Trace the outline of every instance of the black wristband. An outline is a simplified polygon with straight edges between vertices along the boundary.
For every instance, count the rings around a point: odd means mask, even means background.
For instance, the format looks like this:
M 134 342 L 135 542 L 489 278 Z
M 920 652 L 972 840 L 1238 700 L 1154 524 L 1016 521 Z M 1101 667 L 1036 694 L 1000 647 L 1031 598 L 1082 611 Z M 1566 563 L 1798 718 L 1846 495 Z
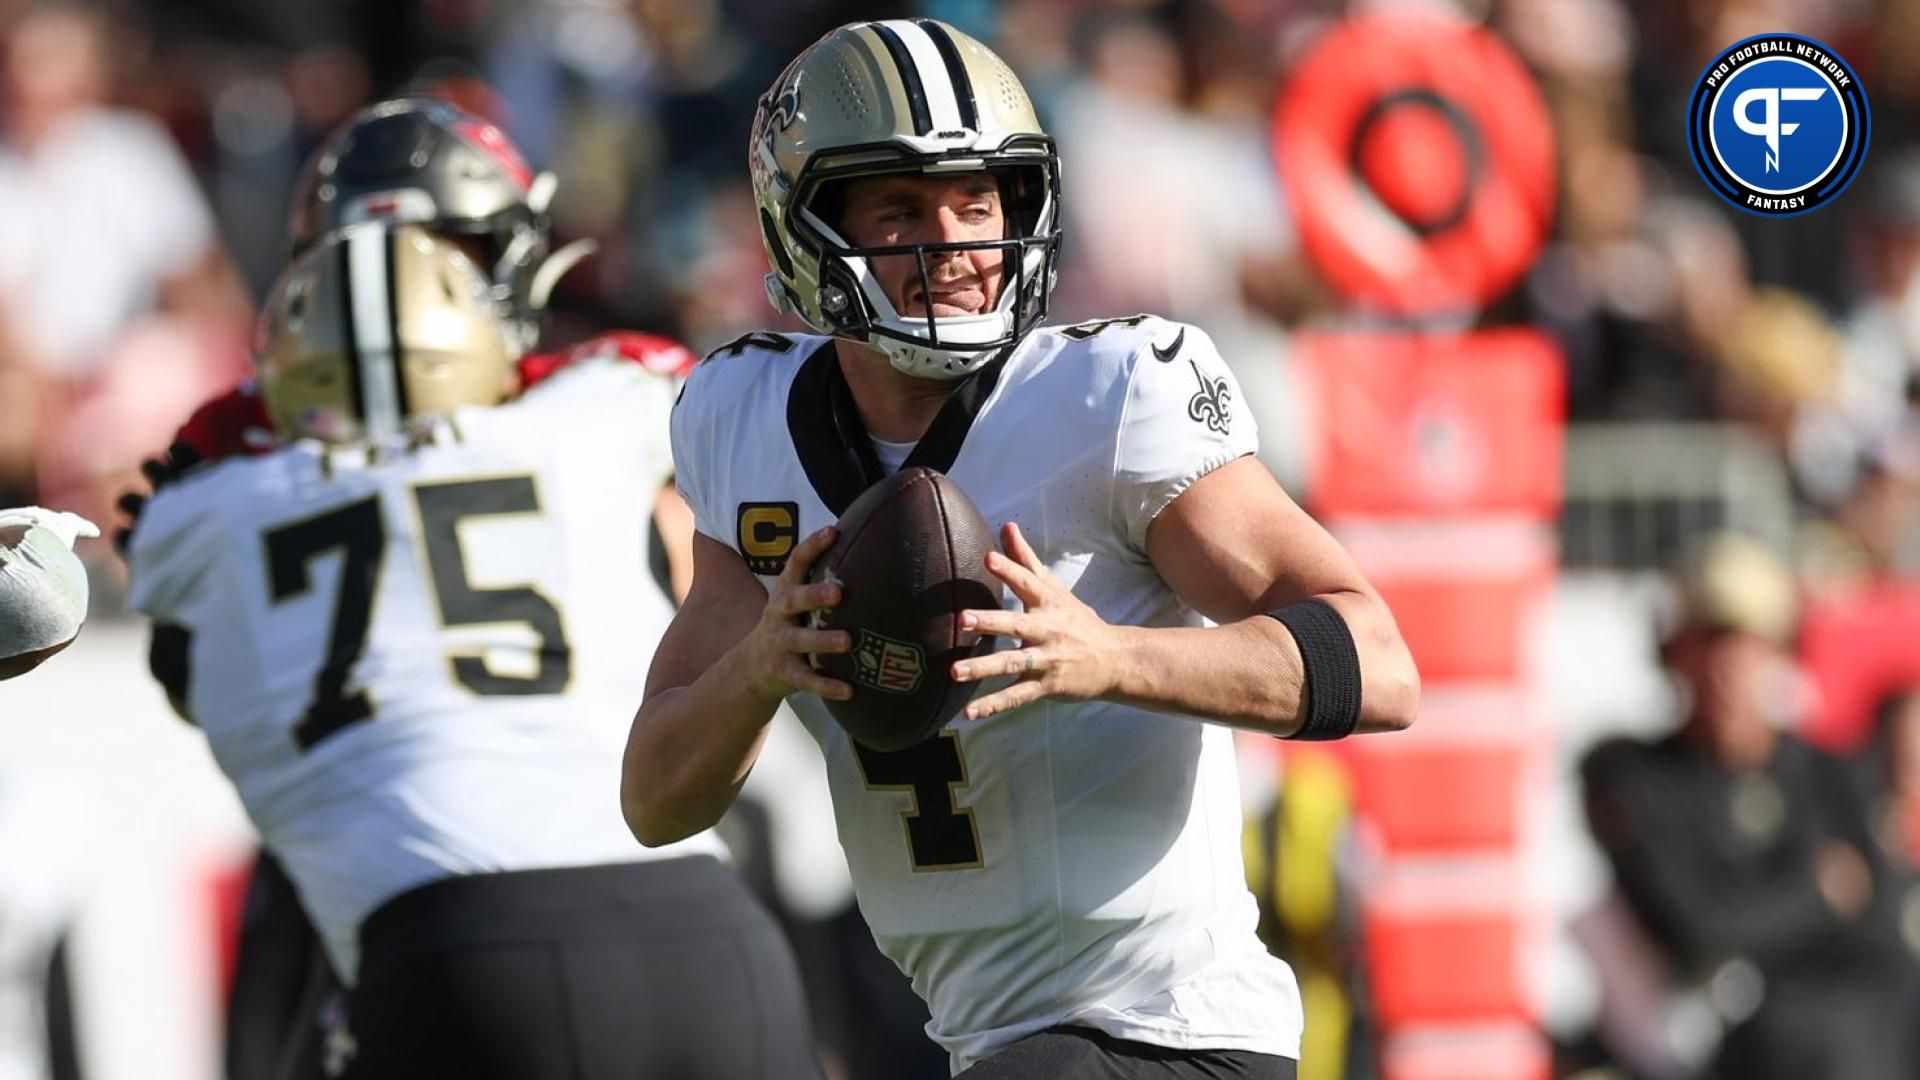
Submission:
M 1353 733 L 1359 723 L 1361 700 L 1361 675 L 1357 650 L 1350 630 L 1340 612 L 1321 599 L 1311 599 L 1265 613 L 1286 627 L 1294 637 L 1303 660 L 1302 721 L 1298 729 L 1286 738 L 1305 741 L 1339 740 Z

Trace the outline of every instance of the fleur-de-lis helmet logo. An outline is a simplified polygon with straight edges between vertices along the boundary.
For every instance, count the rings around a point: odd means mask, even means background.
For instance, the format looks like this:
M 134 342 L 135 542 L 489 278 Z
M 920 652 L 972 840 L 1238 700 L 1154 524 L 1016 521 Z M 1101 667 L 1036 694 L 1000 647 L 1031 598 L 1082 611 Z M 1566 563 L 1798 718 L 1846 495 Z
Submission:
M 790 80 L 779 87 L 777 94 L 770 93 L 761 100 L 762 107 L 766 108 L 768 124 L 772 128 L 783 131 L 789 128 L 798 116 L 798 103 L 797 80 Z

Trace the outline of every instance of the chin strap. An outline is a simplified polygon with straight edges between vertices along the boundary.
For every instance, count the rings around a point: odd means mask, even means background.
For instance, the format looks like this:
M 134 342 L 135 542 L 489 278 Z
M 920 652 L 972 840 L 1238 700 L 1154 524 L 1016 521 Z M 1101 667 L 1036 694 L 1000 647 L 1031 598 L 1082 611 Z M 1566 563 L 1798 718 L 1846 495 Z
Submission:
M 990 362 L 999 349 L 982 349 L 956 370 L 948 366 L 950 355 L 921 346 L 900 341 L 896 339 L 876 335 L 862 343 L 881 352 L 898 372 L 918 378 L 951 381 L 964 379 Z

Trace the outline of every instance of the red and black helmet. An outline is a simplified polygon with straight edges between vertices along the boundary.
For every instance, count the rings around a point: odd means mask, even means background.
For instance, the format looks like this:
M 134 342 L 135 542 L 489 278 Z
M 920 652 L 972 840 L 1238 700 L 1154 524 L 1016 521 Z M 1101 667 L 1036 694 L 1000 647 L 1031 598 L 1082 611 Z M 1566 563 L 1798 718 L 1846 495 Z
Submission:
M 490 274 L 501 309 L 522 336 L 521 348 L 531 348 L 538 331 L 539 316 L 558 277 L 591 249 L 580 243 L 553 254 L 547 209 L 556 184 L 551 172 L 536 173 L 499 128 L 444 101 L 427 97 L 386 100 L 364 109 L 332 135 L 311 157 L 296 188 L 288 232 L 296 256 L 343 227 L 375 220 L 416 224 L 461 243 Z

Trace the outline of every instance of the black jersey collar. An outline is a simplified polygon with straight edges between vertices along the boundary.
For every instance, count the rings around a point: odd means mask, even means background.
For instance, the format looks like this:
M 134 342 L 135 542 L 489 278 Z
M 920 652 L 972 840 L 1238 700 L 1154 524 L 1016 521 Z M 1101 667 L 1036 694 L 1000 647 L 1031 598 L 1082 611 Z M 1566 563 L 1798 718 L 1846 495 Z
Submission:
M 838 517 L 865 489 L 888 475 L 878 459 L 850 389 L 841 370 L 833 340 L 829 338 L 804 361 L 789 390 L 787 415 L 790 436 L 810 483 L 823 503 Z M 944 473 L 950 470 L 978 413 L 993 391 L 1012 350 L 1005 351 L 961 381 L 901 467 L 925 466 Z

